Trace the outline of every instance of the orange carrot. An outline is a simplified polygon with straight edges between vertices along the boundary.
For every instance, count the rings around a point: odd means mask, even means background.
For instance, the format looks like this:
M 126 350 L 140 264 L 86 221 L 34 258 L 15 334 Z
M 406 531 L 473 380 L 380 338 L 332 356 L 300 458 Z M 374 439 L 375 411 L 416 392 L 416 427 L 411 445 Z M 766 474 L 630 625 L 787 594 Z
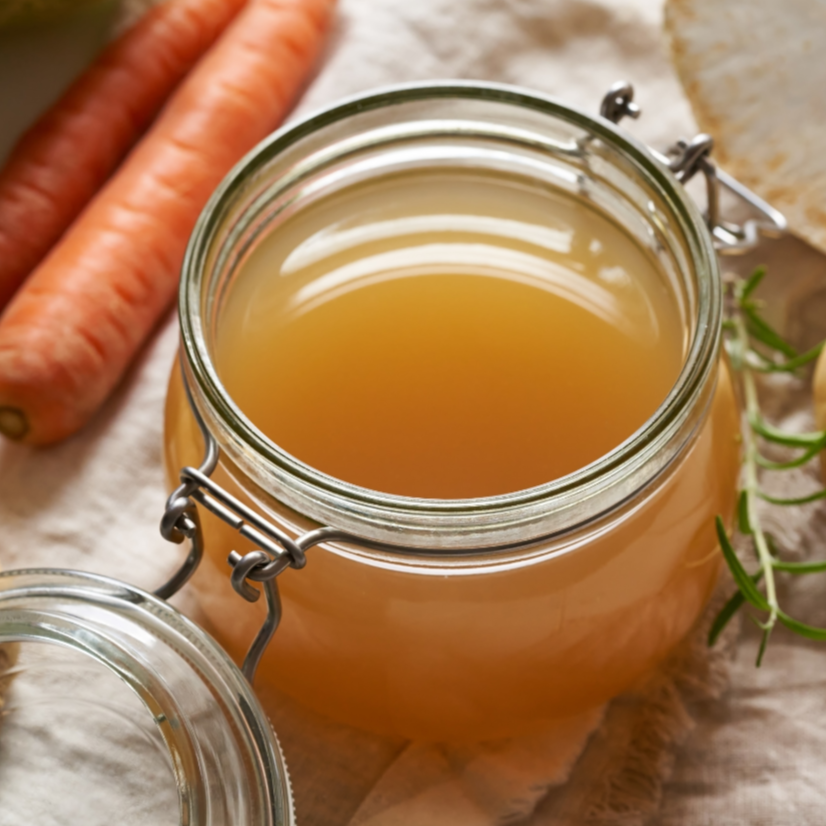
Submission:
M 252 0 L 179 88 L 150 131 L 10 303 L 0 323 L 0 432 L 31 444 L 43 444 L 59 440 L 80 428 L 115 386 L 129 362 L 175 294 L 178 275 L 189 234 L 211 192 L 234 163 L 282 120 L 317 57 L 333 0 Z
M 0 176 L 0 311 L 23 280 L 42 259 L 110 175 L 158 113 L 164 102 L 201 55 L 210 47 L 247 0 L 169 0 L 149 11 L 140 21 L 109 46 L 91 66 L 19 141 Z

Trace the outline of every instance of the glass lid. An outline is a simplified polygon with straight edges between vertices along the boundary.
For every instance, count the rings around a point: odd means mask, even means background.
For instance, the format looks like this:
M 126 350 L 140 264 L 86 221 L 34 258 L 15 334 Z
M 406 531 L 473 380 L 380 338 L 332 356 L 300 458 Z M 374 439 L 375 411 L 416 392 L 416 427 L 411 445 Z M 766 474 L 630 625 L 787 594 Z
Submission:
M 286 769 L 278 742 L 248 682 L 218 644 L 164 601 L 124 583 L 87 574 L 55 570 L 32 570 L 0 573 L 0 823 L 16 823 L 152 826 L 289 826 L 294 823 L 292 798 Z

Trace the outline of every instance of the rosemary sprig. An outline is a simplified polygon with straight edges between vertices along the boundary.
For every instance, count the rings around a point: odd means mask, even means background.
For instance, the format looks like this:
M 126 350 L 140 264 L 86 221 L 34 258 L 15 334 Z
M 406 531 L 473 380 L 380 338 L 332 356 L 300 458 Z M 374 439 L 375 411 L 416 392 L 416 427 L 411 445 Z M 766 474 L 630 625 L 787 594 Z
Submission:
M 731 365 L 740 380 L 745 407 L 744 428 L 743 483 L 739 494 L 736 531 L 750 538 L 759 568 L 750 575 L 737 556 L 721 516 L 716 517 L 716 526 L 721 550 L 738 588 L 717 616 L 709 632 L 708 643 L 712 646 L 731 618 L 747 603 L 763 616 L 762 620 L 749 616 L 763 631 L 756 664 L 760 666 L 772 631 L 778 622 L 794 632 L 813 639 L 826 640 L 826 629 L 813 627 L 790 617 L 779 607 L 775 573 L 798 575 L 826 572 L 826 561 L 798 563 L 782 561 L 772 538 L 763 528 L 757 506 L 758 499 L 779 506 L 802 505 L 826 498 L 826 489 L 797 498 L 780 498 L 769 495 L 761 489 L 758 470 L 780 471 L 800 467 L 809 461 L 826 446 L 826 430 L 799 434 L 785 432 L 765 421 L 759 407 L 755 373 L 783 372 L 794 373 L 820 355 L 823 343 L 800 355 L 760 314 L 761 305 L 753 298 L 753 293 L 766 274 L 762 267 L 755 270 L 748 279 L 734 281 L 730 314 L 724 323 L 724 338 Z M 769 459 L 760 452 L 760 442 L 773 443 L 800 451 L 793 459 L 781 463 Z

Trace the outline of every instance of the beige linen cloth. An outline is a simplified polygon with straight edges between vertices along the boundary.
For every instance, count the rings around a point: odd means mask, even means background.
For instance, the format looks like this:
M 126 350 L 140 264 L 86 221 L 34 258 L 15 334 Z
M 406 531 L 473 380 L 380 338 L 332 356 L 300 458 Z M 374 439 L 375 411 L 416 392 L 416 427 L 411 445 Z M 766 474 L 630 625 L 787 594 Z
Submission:
M 779 632 L 760 671 L 754 671 L 755 635 L 747 630 L 738 644 L 736 623 L 715 651 L 705 649 L 703 626 L 644 685 L 606 707 L 522 739 L 461 748 L 423 745 L 369 735 L 324 721 L 281 697 L 265 696 L 290 767 L 300 823 L 310 826 L 487 826 L 508 823 L 634 826 L 645 824 L 823 824 L 826 820 L 826 650 Z M 692 117 L 664 52 L 659 0 L 342 0 L 330 48 L 296 115 L 376 85 L 427 78 L 479 78 L 528 86 L 593 112 L 610 83 L 621 78 L 634 81 L 645 115 L 630 129 L 657 148 L 694 133 Z M 162 413 L 165 385 L 177 344 L 174 318 L 167 318 L 116 395 L 83 433 L 55 449 L 37 451 L 6 443 L 0 445 L 0 562 L 5 568 L 51 566 L 80 569 L 117 577 L 150 589 L 165 580 L 181 553 L 161 540 L 156 529 L 165 496 L 161 465 Z M 826 333 L 826 270 L 822 257 L 792 238 L 765 247 L 737 265 L 742 269 L 767 258 L 772 268 L 771 310 L 801 345 Z M 799 559 L 826 551 L 824 508 L 785 509 L 772 527 Z M 809 576 L 783 588 L 789 610 L 813 623 L 826 624 L 825 582 Z M 811 426 L 804 387 L 782 382 L 766 391 L 778 417 L 797 427 Z M 0 737 L 0 826 L 30 824 L 32 810 L 4 808 L 4 780 L 11 766 L 43 771 L 36 755 L 11 754 Z M 70 785 L 51 789 L 68 813 L 82 813 L 84 804 Z M 790 489 L 814 485 L 814 468 L 783 477 Z M 191 591 L 175 601 L 197 617 Z M 126 10 L 136 15 L 146 2 L 133 0 Z M 74 822 L 57 815 L 40 823 Z

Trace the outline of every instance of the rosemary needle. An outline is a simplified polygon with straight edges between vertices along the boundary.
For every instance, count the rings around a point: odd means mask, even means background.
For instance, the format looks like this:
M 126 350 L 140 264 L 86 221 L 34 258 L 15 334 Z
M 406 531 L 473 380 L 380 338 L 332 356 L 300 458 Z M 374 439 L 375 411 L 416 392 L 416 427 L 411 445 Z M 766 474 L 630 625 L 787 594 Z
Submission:
M 747 603 L 760 616 L 750 615 L 763 632 L 756 663 L 759 667 L 772 631 L 778 622 L 794 632 L 811 639 L 826 640 L 826 630 L 805 624 L 787 615 L 778 604 L 775 574 L 804 575 L 826 572 L 826 561 L 795 563 L 781 560 L 773 539 L 763 528 L 757 506 L 758 499 L 776 506 L 803 505 L 826 498 L 826 489 L 796 498 L 780 498 L 769 495 L 761 488 L 758 470 L 781 471 L 803 466 L 826 446 L 826 430 L 800 434 L 783 431 L 765 421 L 760 410 L 755 377 L 755 373 L 778 372 L 794 373 L 820 355 L 823 343 L 800 355 L 760 314 L 760 305 L 753 297 L 753 293 L 766 274 L 761 266 L 747 279 L 738 279 L 733 282 L 733 299 L 729 316 L 723 323 L 724 340 L 732 368 L 740 382 L 745 405 L 744 427 L 743 482 L 738 498 L 736 533 L 750 537 L 758 567 L 751 575 L 737 556 L 722 517 L 717 516 L 716 525 L 721 550 L 738 589 L 718 614 L 709 632 L 708 643 L 713 645 L 730 619 Z M 760 451 L 761 442 L 769 442 L 800 451 L 793 459 L 781 462 L 770 461 Z

